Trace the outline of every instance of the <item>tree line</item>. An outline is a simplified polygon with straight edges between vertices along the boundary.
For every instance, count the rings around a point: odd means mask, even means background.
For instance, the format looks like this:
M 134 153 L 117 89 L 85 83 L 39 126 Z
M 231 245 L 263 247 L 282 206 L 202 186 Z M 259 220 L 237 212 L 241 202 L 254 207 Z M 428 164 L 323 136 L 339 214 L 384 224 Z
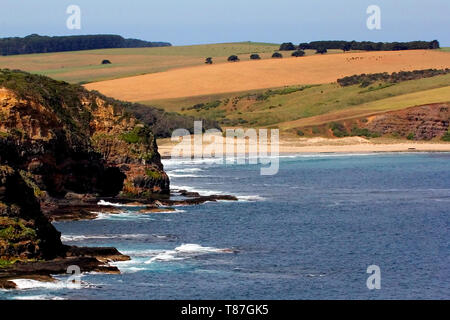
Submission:
M 405 50 L 428 49 L 437 49 L 441 47 L 437 39 L 432 41 L 422 41 L 400 42 L 376 42 L 364 41 L 360 42 L 356 41 L 315 41 L 307 43 L 300 43 L 297 47 L 291 42 L 281 44 L 279 51 L 284 51 L 300 49 L 302 50 L 309 49 L 317 50 L 330 49 L 339 49 L 345 51 L 355 50 L 374 51 L 390 51 Z
M 87 35 L 65 36 L 58 36 L 52 37 L 33 34 L 22 38 L 18 37 L 0 38 L 0 55 L 10 55 L 53 52 L 88 50 L 96 49 L 119 48 L 159 47 L 164 46 L 171 46 L 171 44 L 166 42 L 151 42 L 135 39 L 126 39 L 118 35 Z
M 409 71 L 405 71 L 395 72 L 391 74 L 387 73 L 363 74 L 348 76 L 337 80 L 338 84 L 344 87 L 346 86 L 357 85 L 359 84 L 362 88 L 379 81 L 390 83 L 396 83 L 404 81 L 413 80 L 424 78 L 428 78 L 448 74 L 450 73 L 450 69 L 446 69 L 430 69 Z

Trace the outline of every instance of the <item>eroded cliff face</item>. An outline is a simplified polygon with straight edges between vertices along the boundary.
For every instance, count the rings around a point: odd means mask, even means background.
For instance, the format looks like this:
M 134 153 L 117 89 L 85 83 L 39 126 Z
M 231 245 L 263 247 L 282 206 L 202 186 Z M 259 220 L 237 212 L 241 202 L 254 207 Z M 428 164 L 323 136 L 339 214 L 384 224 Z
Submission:
M 63 197 L 67 192 L 84 193 L 94 193 L 104 196 L 113 196 L 121 193 L 127 196 L 145 197 L 157 193 L 169 193 L 169 180 L 163 169 L 153 134 L 150 130 L 124 111 L 118 102 L 111 102 L 101 95 L 87 91 L 81 87 L 26 73 L 0 70 L 0 162 L 21 171 L 34 186 L 37 193 L 42 192 L 54 197 Z
M 386 113 L 369 117 L 363 127 L 373 132 L 381 134 L 393 134 L 405 137 L 409 137 L 418 140 L 429 140 L 442 137 L 449 130 L 450 118 L 450 103 L 440 103 L 436 104 L 424 105 Z
M 65 249 L 61 242 L 59 233 L 42 213 L 40 209 L 40 205 L 34 194 L 33 188 L 27 184 L 26 180 L 21 175 L 19 171 L 7 166 L 0 166 L 0 262 L 12 262 L 16 260 L 24 261 L 48 259 L 52 259 L 65 253 Z

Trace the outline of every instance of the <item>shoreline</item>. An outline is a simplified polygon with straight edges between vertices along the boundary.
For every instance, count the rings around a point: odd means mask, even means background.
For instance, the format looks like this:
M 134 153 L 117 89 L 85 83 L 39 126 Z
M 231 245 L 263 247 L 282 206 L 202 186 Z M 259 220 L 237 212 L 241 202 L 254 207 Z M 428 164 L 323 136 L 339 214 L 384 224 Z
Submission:
M 280 137 L 278 152 L 281 155 L 294 154 L 316 154 L 333 153 L 337 154 L 348 153 L 391 153 L 418 152 L 450 152 L 450 143 L 429 141 L 422 141 L 388 140 L 384 139 L 380 140 L 370 140 L 359 137 L 350 137 L 333 139 L 325 138 L 288 138 Z M 157 139 L 158 150 L 161 155 L 162 159 L 170 159 L 172 151 L 177 144 L 176 142 L 172 142 L 169 137 L 164 139 Z M 233 143 L 237 146 L 241 146 L 241 152 L 237 152 L 236 148 L 233 153 L 226 149 L 224 141 L 222 148 L 224 156 L 247 156 L 249 153 L 249 147 L 244 139 L 236 139 Z M 211 144 L 204 144 L 202 147 L 202 153 L 198 152 L 190 152 L 191 157 L 200 157 L 207 147 L 211 148 Z M 215 146 L 220 148 L 220 144 Z M 269 146 L 268 153 L 271 151 Z

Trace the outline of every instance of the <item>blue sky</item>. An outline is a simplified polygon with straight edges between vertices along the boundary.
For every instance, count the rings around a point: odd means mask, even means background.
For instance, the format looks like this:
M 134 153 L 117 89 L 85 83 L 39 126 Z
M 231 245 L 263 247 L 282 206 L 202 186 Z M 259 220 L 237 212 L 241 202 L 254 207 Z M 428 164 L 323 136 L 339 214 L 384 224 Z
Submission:
M 296 43 L 317 40 L 359 40 L 382 41 L 439 40 L 443 46 L 450 46 L 450 0 L 444 0 L 290 0 L 120 0 L 3 0 L 0 12 L 0 37 L 15 36 L 23 36 L 33 33 L 48 35 L 95 34 L 102 33 L 115 34 L 152 41 L 168 41 L 175 45 L 244 41 L 255 41 L 279 43 L 289 41 Z M 70 30 L 66 28 L 67 7 L 73 4 L 81 7 L 81 30 Z M 378 5 L 381 9 L 381 30 L 369 30 L 366 26 L 367 15 L 366 10 L 369 5 Z

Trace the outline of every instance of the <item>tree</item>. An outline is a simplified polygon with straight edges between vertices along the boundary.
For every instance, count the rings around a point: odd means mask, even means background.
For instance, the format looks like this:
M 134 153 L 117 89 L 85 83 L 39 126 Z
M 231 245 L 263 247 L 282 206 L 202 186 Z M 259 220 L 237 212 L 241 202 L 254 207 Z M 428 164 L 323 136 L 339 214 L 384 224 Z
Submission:
M 262 58 L 258 55 L 260 54 L 251 54 L 250 57 L 251 60 L 259 60 Z
M 237 55 L 232 55 L 228 57 L 228 61 L 231 62 L 236 62 L 240 61 L 240 60 Z
M 300 43 L 298 47 L 298 49 L 302 50 L 309 49 L 310 49 L 310 45 L 307 43 Z
M 272 58 L 283 58 L 282 54 L 278 52 L 275 52 L 272 56 Z
M 347 43 L 349 42 L 345 43 L 342 47 L 342 49 L 345 53 L 346 52 L 351 50 L 351 43 Z
M 288 51 L 295 50 L 296 48 L 294 44 L 291 42 L 287 42 L 289 43 L 282 43 L 279 50 L 282 51 Z
M 293 57 L 301 57 L 305 55 L 305 52 L 302 50 L 297 50 L 296 52 L 295 50 L 292 54 Z
M 325 48 L 319 48 L 316 50 L 316 54 L 323 54 L 327 53 L 327 49 Z
M 205 60 L 205 64 L 213 64 L 212 57 L 207 57 Z

